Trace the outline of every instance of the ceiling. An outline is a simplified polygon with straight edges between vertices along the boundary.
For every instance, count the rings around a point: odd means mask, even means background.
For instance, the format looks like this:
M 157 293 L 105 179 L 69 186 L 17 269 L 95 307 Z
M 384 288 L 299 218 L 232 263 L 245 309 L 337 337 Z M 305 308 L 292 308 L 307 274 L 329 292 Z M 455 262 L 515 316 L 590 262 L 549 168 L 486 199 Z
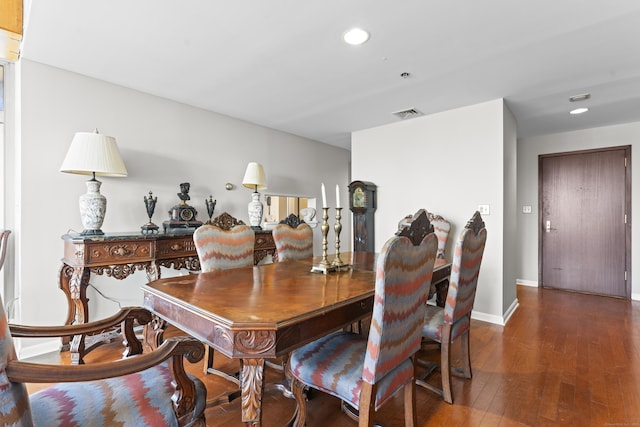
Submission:
M 640 3 L 636 0 L 540 0 L 534 1 L 492 0 L 307 0 L 189 0 L 122 0 L 100 1 L 76 0 L 25 0 L 26 19 L 22 58 L 31 60 L 290 133 L 349 149 L 351 132 L 402 120 L 391 113 L 413 108 L 426 115 L 504 97 L 517 122 L 519 138 L 640 120 Z M 357 25 L 371 31 L 370 41 L 357 47 L 345 44 L 341 38 L 344 31 Z M 578 104 L 589 107 L 591 111 L 575 117 L 567 113 Z M 588 101 L 569 103 L 570 96 L 587 92 L 592 95 Z

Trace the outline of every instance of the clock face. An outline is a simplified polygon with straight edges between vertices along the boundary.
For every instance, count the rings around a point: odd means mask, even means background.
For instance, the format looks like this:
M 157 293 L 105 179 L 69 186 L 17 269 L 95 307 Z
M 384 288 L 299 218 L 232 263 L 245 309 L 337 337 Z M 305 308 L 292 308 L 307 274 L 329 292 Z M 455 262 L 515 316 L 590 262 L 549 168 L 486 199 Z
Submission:
M 353 195 L 353 204 L 352 202 L 353 207 L 357 207 L 361 208 L 365 207 L 365 194 L 361 187 L 360 189 L 359 187 L 354 190 Z
M 190 221 L 192 220 L 194 215 L 192 210 L 190 209 L 181 209 L 180 212 L 180 218 L 185 221 Z

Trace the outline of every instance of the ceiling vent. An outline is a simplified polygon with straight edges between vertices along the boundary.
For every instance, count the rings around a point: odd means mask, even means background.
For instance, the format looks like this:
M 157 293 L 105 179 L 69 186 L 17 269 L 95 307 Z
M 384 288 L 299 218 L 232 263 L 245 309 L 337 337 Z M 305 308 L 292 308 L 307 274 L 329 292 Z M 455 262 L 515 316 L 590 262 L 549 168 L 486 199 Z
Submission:
M 411 108 L 413 109 L 408 109 L 395 112 L 391 113 L 394 115 L 398 117 L 403 120 L 409 119 L 423 115 L 423 113 L 416 109 Z

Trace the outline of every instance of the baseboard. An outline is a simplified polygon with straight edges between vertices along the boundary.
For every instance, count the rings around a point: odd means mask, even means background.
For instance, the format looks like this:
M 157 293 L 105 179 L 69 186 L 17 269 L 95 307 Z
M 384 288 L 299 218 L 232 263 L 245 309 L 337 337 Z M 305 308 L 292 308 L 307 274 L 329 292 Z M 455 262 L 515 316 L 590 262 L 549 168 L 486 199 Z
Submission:
M 533 281 L 521 279 L 517 279 L 516 282 L 517 285 L 520 285 L 534 287 L 539 287 L 538 283 L 537 281 Z
M 511 316 L 519 306 L 519 302 L 517 298 L 516 298 L 503 316 L 503 325 L 506 325 Z
M 631 295 L 631 299 L 635 301 L 640 301 L 640 293 L 632 293 Z

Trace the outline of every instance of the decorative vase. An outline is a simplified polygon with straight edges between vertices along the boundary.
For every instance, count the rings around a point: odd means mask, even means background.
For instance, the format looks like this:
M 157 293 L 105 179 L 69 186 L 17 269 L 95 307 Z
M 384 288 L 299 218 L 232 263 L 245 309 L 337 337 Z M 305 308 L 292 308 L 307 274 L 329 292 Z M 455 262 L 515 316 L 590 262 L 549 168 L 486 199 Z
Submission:
M 255 229 L 260 230 L 261 228 L 260 224 L 262 220 L 263 212 L 263 206 L 260 200 L 260 193 L 254 192 L 252 195 L 252 201 L 248 203 L 248 208 L 249 222 L 252 228 Z
M 100 194 L 99 190 L 101 185 L 100 181 L 94 179 L 86 181 L 87 192 L 79 197 L 79 204 L 81 219 L 84 229 L 81 234 L 86 235 L 100 235 L 104 234 L 101 229 L 104 219 L 106 211 L 106 197 Z

